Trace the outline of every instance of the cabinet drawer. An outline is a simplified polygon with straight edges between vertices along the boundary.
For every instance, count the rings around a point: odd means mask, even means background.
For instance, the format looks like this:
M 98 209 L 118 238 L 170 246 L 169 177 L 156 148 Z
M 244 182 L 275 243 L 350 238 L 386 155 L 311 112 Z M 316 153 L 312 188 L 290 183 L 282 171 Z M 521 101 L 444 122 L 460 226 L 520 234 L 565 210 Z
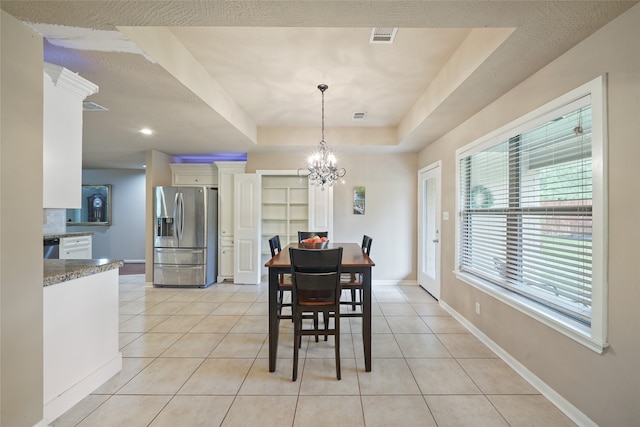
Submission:
M 90 247 L 92 243 L 92 239 L 91 236 L 80 236 L 78 237 L 69 237 L 60 239 L 60 243 L 61 249 L 73 248 L 82 247 Z
M 220 240 L 220 247 L 233 247 L 234 243 L 234 238 L 232 237 L 222 237 Z
M 60 251 L 60 259 L 92 259 L 92 250 L 90 246 L 76 246 L 78 247 L 65 248 Z
M 192 249 L 156 248 L 154 251 L 154 264 L 204 264 L 207 259 L 207 253 L 206 249 Z
M 205 265 L 198 265 L 186 266 L 174 265 L 154 264 L 154 270 L 153 281 L 154 285 L 177 286 L 205 286 L 206 270 Z

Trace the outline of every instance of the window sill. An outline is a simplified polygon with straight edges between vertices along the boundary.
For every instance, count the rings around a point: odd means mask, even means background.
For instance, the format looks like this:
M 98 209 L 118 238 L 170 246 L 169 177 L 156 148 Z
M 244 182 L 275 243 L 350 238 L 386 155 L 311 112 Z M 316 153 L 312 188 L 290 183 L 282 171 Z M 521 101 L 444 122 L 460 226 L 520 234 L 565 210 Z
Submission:
M 470 275 L 455 270 L 454 273 L 458 279 L 495 298 L 505 304 L 538 321 L 595 352 L 601 355 L 608 344 L 600 342 L 591 336 L 591 329 L 585 325 L 564 317 L 544 307 L 506 290 Z

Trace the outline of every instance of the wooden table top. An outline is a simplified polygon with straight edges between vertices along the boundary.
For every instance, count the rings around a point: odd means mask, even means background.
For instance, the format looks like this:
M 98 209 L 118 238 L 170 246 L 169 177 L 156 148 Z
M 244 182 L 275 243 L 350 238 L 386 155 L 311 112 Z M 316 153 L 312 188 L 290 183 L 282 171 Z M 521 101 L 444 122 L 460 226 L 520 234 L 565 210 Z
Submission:
M 368 255 L 363 252 L 361 247 L 356 243 L 337 243 L 329 242 L 326 248 L 327 249 L 343 247 L 342 266 L 347 267 L 373 267 L 375 264 Z M 290 267 L 289 247 L 299 248 L 303 248 L 297 243 L 287 245 L 279 254 L 269 260 L 265 265 L 265 267 Z

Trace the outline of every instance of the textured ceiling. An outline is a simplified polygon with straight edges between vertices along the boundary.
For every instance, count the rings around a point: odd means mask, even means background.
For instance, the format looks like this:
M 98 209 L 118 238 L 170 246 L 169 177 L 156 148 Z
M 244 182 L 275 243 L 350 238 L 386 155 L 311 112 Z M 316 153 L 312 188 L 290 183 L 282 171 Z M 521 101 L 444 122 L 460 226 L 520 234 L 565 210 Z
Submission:
M 635 4 L 635 1 L 219 1 L 1 1 L 2 9 L 32 26 L 45 37 L 45 60 L 66 67 L 100 86 L 99 93 L 87 98 L 110 111 L 84 113 L 84 168 L 141 168 L 146 150 L 155 149 L 171 155 L 210 155 L 217 152 L 246 152 L 284 150 L 307 150 L 319 141 L 321 97 L 316 85 L 323 83 L 330 85 L 325 95 L 327 142 L 338 151 L 419 151 Z M 399 27 L 396 40 L 390 45 L 368 43 L 372 26 Z M 151 138 L 137 133 L 141 127 L 150 127 L 156 132 Z M 351 121 L 353 112 L 367 112 L 365 121 Z

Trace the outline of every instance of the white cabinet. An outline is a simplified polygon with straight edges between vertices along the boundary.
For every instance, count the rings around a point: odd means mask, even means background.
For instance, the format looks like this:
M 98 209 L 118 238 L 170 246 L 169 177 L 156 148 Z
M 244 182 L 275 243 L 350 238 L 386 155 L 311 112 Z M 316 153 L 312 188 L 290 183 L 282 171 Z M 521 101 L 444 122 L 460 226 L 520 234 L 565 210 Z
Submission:
M 60 239 L 59 258 L 62 259 L 92 259 L 92 236 L 77 236 L 75 237 L 66 237 Z
M 84 98 L 99 91 L 97 86 L 65 68 L 53 64 L 45 63 L 44 68 L 43 95 L 43 208 L 81 208 L 82 164 L 82 138 L 83 112 L 82 108 Z
M 172 185 L 177 186 L 197 186 L 218 187 L 218 170 L 215 164 L 172 164 L 170 165 L 172 172 Z
M 237 173 L 245 173 L 246 162 L 215 162 L 218 172 L 218 235 L 219 241 L 218 278 L 218 282 L 225 280 L 232 280 L 234 276 L 234 187 L 234 175 Z
M 226 237 L 221 239 L 221 243 L 219 247 L 218 283 L 226 279 L 233 279 L 234 265 L 234 251 L 233 238 Z
M 262 174 L 262 196 L 261 219 L 262 223 L 261 240 L 262 265 L 271 257 L 268 240 L 275 235 L 279 235 L 282 247 L 290 243 L 297 242 L 297 232 L 310 230 L 309 225 L 309 188 L 306 179 L 300 180 L 297 176 L 269 175 Z
M 83 399 L 122 369 L 122 355 L 119 350 L 118 334 L 119 330 L 118 307 L 119 303 L 118 286 L 118 268 L 113 268 L 108 270 L 43 287 L 42 370 L 42 393 L 44 422 L 36 425 L 47 425 Z

